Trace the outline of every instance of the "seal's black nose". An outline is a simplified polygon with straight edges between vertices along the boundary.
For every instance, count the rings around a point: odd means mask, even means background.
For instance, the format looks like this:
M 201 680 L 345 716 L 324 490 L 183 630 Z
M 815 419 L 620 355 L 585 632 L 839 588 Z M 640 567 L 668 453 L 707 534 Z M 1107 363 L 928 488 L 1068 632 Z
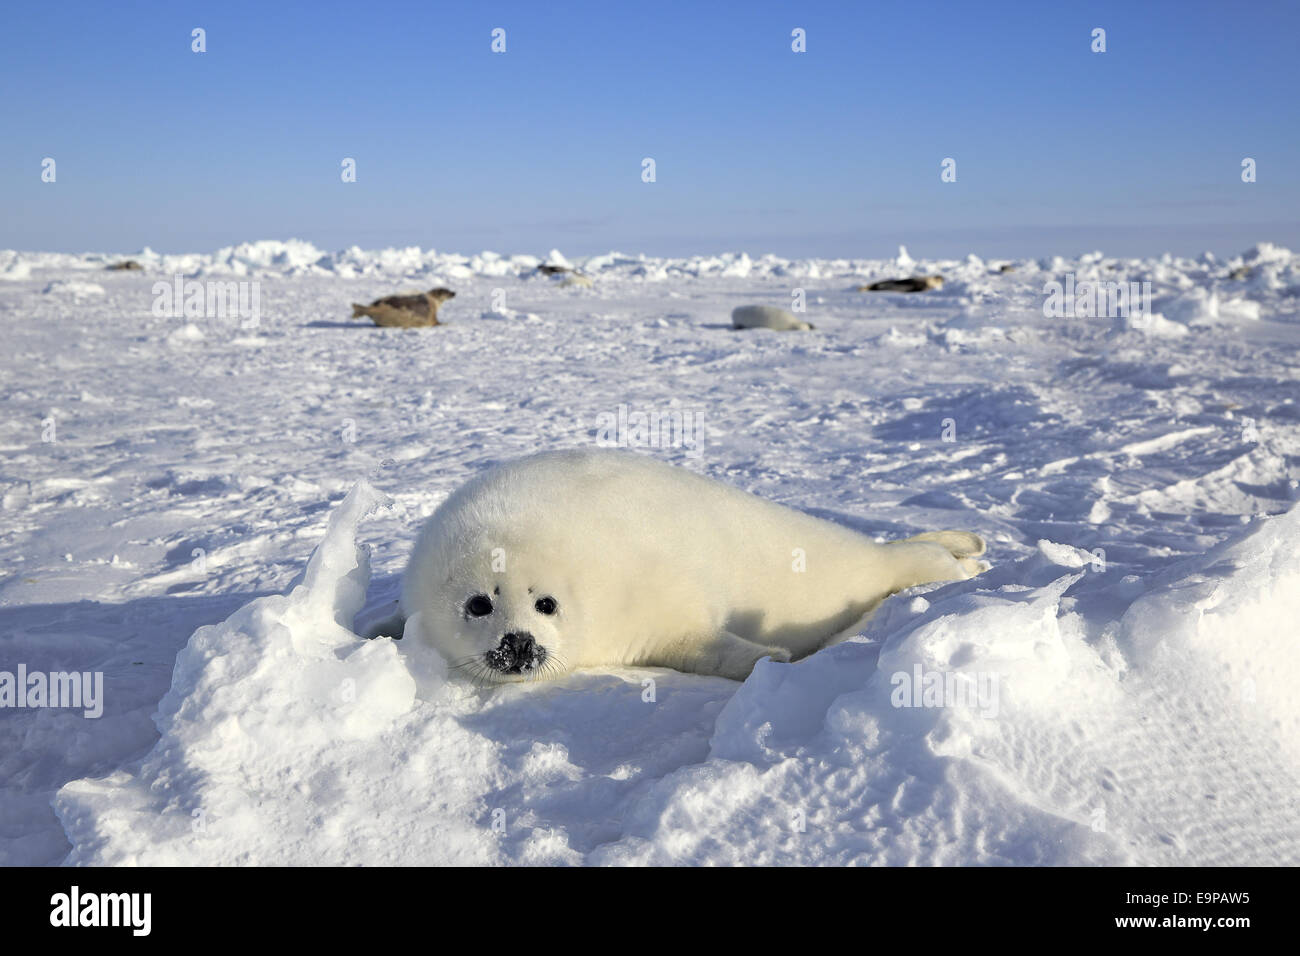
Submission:
M 541 645 L 537 644 L 532 635 L 525 633 L 508 633 L 501 638 L 497 647 L 485 654 L 485 660 L 492 669 L 509 674 L 520 674 L 533 671 L 540 667 L 546 659 L 546 651 Z
M 512 655 L 516 661 L 522 663 L 531 660 L 535 652 L 535 640 L 530 634 L 507 633 L 502 639 L 500 645 L 501 650 Z

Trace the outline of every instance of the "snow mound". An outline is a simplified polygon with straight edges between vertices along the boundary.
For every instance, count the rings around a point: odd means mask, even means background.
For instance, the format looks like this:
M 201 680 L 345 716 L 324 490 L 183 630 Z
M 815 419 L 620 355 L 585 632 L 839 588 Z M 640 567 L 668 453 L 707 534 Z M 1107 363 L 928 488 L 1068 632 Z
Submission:
M 1245 252 L 1242 257 L 1244 261 L 1251 264 L 1276 263 L 1282 263 L 1290 261 L 1294 255 L 1291 250 L 1268 242 L 1260 242 Z
M 990 263 L 974 253 L 954 259 L 914 259 L 902 244 L 892 259 L 788 259 L 769 253 L 753 257 L 745 251 L 674 257 L 655 257 L 611 252 L 570 259 L 554 248 L 544 257 L 526 254 L 505 255 L 490 251 L 467 255 L 411 246 L 368 250 L 355 246 L 331 252 L 302 239 L 264 239 L 225 247 L 209 253 L 159 254 L 147 248 L 129 255 L 152 272 L 200 277 L 324 277 L 416 281 L 423 287 L 476 278 L 528 279 L 542 263 L 577 270 L 597 281 L 614 278 L 651 282 L 707 278 L 820 280 L 840 278 L 860 284 L 864 279 L 938 273 L 946 277 L 945 287 L 920 301 L 938 297 L 963 298 L 981 304 L 1004 286 L 991 284 Z M 1198 290 L 1197 281 L 1209 278 L 1208 266 L 1219 272 L 1212 258 L 1195 260 L 1165 255 L 1158 258 L 1119 260 L 1095 251 L 1071 258 L 1056 256 L 1024 261 L 1008 281 L 1013 285 L 1035 272 L 1072 273 L 1079 279 L 1099 280 L 1125 276 L 1182 292 Z M 1232 290 L 1268 297 L 1294 288 L 1300 280 L 1300 257 L 1289 250 L 1265 241 L 1225 263 L 1227 268 L 1249 266 L 1249 280 L 1231 285 Z M 124 256 L 101 253 L 70 254 L 0 250 L 0 279 L 30 279 L 33 269 L 101 270 Z M 1225 320 L 1250 319 L 1251 304 L 1235 300 L 1214 305 L 1188 300 L 1173 310 L 1212 321 Z M 1185 321 L 1167 308 L 1167 318 Z
M 122 770 L 105 779 L 73 782 L 60 791 L 55 806 L 75 847 L 71 860 L 118 864 L 182 863 L 198 860 L 245 863 L 341 859 L 339 847 L 393 839 L 392 832 L 372 815 L 367 750 L 414 702 L 417 683 L 390 640 L 361 641 L 348 629 L 363 601 L 369 576 L 368 551 L 354 544 L 356 523 L 388 501 L 363 482 L 357 485 L 336 510 L 300 581 L 287 595 L 256 599 L 219 625 L 200 628 L 177 657 L 172 685 L 153 718 L 163 737 L 134 774 Z
M 206 337 L 200 328 L 192 322 L 178 327 L 166 335 L 169 347 L 183 348 L 199 342 L 205 341 Z
M 1181 294 L 1157 300 L 1155 311 L 1168 319 L 1190 326 L 1204 326 L 1258 320 L 1261 314 L 1260 303 L 1246 299 L 1221 299 L 1216 291 L 1198 287 Z
M 598 863 L 1175 864 L 1292 864 L 1300 860 L 1300 708 L 1287 690 L 1300 675 L 1292 622 L 1300 611 L 1300 560 L 1291 544 L 1300 532 L 1300 511 L 1294 511 L 1182 567 L 1138 600 L 1101 638 L 1090 637 L 1066 593 L 1089 572 L 1066 573 L 1036 588 L 1013 583 L 990 595 L 966 589 L 932 605 L 895 605 L 881 649 L 856 642 L 833 647 L 793 666 L 763 662 L 718 717 L 708 762 L 679 771 L 655 787 L 632 821 L 633 835 L 596 853 Z M 1048 544 L 1015 570 L 1031 579 L 1085 563 L 1076 549 Z
M 1132 313 L 1116 317 L 1113 323 L 1113 330 L 1118 333 L 1127 331 L 1157 338 L 1178 338 L 1190 334 L 1187 325 L 1171 321 L 1157 311 L 1150 313 Z
M 1033 555 L 976 579 L 889 604 L 861 639 L 837 645 L 793 665 L 763 661 L 744 684 L 655 670 L 577 673 L 562 681 L 475 691 L 449 681 L 438 655 L 412 642 L 362 641 L 350 628 L 365 602 L 370 554 L 354 542 L 359 521 L 387 501 L 362 482 L 339 505 L 299 584 L 286 595 L 256 599 L 221 624 L 198 629 L 177 659 L 172 685 L 154 716 L 162 739 L 137 767 L 63 786 L 53 802 L 79 864 L 594 863 L 1167 864 L 1300 863 L 1300 708 L 1290 690 L 1300 676 L 1291 623 L 1300 615 L 1300 510 L 1258 522 L 1236 538 L 1136 590 L 1130 578 L 1094 587 L 1118 612 L 1101 634 L 1090 628 L 1072 598 L 1096 572 L 1094 555 L 1044 540 Z
M 49 283 L 43 290 L 43 294 L 50 295 L 68 295 L 78 299 L 106 295 L 105 290 L 100 284 L 77 280 L 56 280 Z

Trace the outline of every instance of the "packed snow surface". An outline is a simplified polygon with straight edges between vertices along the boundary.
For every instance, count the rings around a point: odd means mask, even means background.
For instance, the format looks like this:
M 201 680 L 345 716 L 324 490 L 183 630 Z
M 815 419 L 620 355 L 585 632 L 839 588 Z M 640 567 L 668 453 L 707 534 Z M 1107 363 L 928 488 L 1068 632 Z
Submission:
M 171 864 L 507 863 L 1300 864 L 1300 508 L 1300 256 L 1264 242 L 1233 260 L 1086 256 L 994 263 L 978 259 L 794 260 L 740 254 L 683 258 L 454 255 L 418 249 L 326 253 L 302 241 L 260 241 L 201 255 L 132 254 L 142 272 L 105 271 L 126 256 L 0 252 L 0 319 L 4 324 L 0 571 L 0 670 L 102 672 L 103 716 L 57 707 L 0 708 L 0 863 Z M 490 464 L 542 449 L 592 444 L 612 417 L 689 411 L 700 432 L 627 452 L 653 455 L 886 540 L 940 527 L 975 530 L 989 541 L 992 570 L 974 579 L 894 596 L 855 638 L 790 665 L 764 661 L 744 683 L 654 669 L 583 671 L 554 682 L 480 688 L 450 677 L 438 655 L 412 642 L 358 636 L 388 611 L 419 522 L 455 487 Z M 1045 316 L 1045 284 L 1065 279 L 1151 284 L 1151 310 L 1123 316 Z M 456 289 L 436 329 L 380 329 L 350 318 L 350 303 L 441 284 Z M 169 314 L 158 298 L 178 274 L 195 283 L 257 283 L 259 315 Z M 796 309 L 800 293 L 816 331 L 730 330 L 731 309 L 749 303 Z M 866 281 L 943 273 L 942 289 L 910 295 L 855 292 Z M 571 265 L 593 280 L 589 289 L 535 275 L 539 263 Z

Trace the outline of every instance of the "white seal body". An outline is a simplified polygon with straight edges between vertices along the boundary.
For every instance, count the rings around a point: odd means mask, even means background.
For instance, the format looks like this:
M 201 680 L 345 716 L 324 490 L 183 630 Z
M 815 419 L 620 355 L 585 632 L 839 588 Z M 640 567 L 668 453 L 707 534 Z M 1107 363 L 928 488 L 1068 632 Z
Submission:
M 732 313 L 732 327 L 737 329 L 756 328 L 766 328 L 779 331 L 798 330 L 812 330 L 815 326 L 797 318 L 794 314 L 786 310 L 770 306 L 758 305 L 747 305 L 735 308 Z
M 452 665 L 489 680 L 517 680 L 556 675 L 574 668 L 607 665 L 654 665 L 743 679 L 763 655 L 782 660 L 807 655 L 863 617 L 888 594 L 919 583 L 962 579 L 982 571 L 983 540 L 966 532 L 942 532 L 888 544 L 637 453 L 604 449 L 545 452 L 498 466 L 464 484 L 433 513 L 418 536 L 403 582 L 402 609 L 408 618 L 418 615 L 417 636 L 437 647 Z

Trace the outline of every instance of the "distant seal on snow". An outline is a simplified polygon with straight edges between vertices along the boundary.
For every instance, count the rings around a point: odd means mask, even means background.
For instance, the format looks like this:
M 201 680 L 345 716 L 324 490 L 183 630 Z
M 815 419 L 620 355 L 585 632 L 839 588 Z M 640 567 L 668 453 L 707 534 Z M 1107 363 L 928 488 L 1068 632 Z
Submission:
M 439 325 L 437 314 L 440 304 L 454 297 L 456 293 L 451 290 L 439 287 L 423 293 L 395 295 L 377 299 L 367 307 L 353 303 L 353 318 L 369 316 L 377 327 L 426 327 Z
M 858 291 L 902 292 L 907 293 L 925 291 L 940 288 L 944 283 L 943 275 L 931 275 L 929 276 L 917 276 L 901 279 L 882 280 L 866 285 L 858 287 Z
M 576 668 L 599 666 L 658 666 L 743 680 L 763 656 L 783 661 L 808 655 L 859 621 L 889 595 L 917 584 L 964 579 L 984 571 L 984 541 L 974 533 L 944 530 L 882 545 L 856 532 L 633 452 L 602 449 L 544 452 L 503 464 L 475 477 L 443 501 L 420 531 L 404 576 L 400 604 L 410 634 L 438 649 L 452 666 L 477 679 L 512 681 L 556 677 Z
M 800 320 L 792 313 L 786 310 L 770 306 L 756 305 L 738 306 L 732 313 L 732 323 L 734 329 L 765 328 L 781 331 L 790 330 L 813 330 L 814 326 L 810 323 Z
M 593 287 L 593 281 L 588 275 L 572 267 L 566 265 L 542 264 L 536 267 L 536 272 L 550 278 L 561 278 L 560 284 L 564 286 L 574 286 L 588 288 Z

